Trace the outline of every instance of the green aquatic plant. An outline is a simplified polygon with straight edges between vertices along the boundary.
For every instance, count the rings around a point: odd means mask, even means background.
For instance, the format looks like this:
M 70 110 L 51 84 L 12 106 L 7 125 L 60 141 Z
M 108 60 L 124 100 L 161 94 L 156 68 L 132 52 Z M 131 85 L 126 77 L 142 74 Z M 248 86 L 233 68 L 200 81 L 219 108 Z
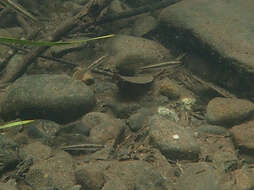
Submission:
M 112 33 L 111 35 L 99 36 L 100 37 L 90 38 L 85 40 L 71 41 L 67 42 L 59 41 L 55 42 L 45 41 L 38 41 L 24 40 L 13 38 L 1 37 L 0 35 L 0 43 L 7 43 L 16 44 L 25 45 L 42 46 L 58 46 L 74 44 L 81 43 L 85 43 L 89 41 L 97 40 L 102 39 L 113 37 L 115 36 Z
M 21 121 L 11 122 L 4 125 L 0 126 L 0 129 L 4 129 L 13 127 L 26 124 L 33 122 L 35 120 L 23 120 L 25 121 Z

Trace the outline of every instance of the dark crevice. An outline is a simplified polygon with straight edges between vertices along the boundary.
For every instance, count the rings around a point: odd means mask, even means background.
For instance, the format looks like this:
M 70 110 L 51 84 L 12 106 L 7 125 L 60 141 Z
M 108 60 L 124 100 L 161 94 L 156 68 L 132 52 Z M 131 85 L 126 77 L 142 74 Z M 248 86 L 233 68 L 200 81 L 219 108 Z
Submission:
M 250 97 L 254 96 L 254 87 L 251 82 L 254 81 L 254 74 L 249 72 L 249 71 L 241 66 L 243 64 L 238 61 L 230 58 L 224 57 L 215 49 L 209 45 L 200 40 L 192 31 L 185 30 L 181 28 L 169 27 L 166 25 L 161 24 L 156 30 L 149 34 L 150 37 L 156 37 L 163 45 L 171 50 L 173 54 L 178 55 L 182 53 L 186 53 L 191 56 L 197 56 L 201 58 L 206 62 L 209 72 L 202 76 L 202 73 L 195 72 L 195 68 L 192 66 L 189 67 L 190 70 L 205 80 L 212 82 L 224 88 L 240 97 L 252 99 Z M 188 55 L 185 61 L 188 67 Z

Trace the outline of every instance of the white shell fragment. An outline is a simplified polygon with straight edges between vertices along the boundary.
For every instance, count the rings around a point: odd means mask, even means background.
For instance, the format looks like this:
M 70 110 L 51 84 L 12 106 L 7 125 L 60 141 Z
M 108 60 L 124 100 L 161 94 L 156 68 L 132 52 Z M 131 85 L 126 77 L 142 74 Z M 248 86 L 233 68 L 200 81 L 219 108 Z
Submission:
M 173 135 L 173 139 L 175 140 L 179 140 L 180 138 L 178 134 L 174 134 L 176 135 Z

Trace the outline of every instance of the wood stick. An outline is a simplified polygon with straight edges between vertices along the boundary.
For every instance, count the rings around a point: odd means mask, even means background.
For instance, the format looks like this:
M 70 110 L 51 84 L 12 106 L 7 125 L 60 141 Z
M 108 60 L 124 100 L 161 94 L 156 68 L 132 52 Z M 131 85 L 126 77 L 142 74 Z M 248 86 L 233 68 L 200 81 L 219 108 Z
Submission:
M 76 15 L 67 20 L 54 31 L 46 35 L 49 38 L 44 40 L 49 41 L 58 41 L 67 33 L 79 25 L 81 21 L 84 23 L 81 28 L 86 28 L 94 24 L 103 24 L 111 21 L 129 17 L 133 16 L 164 7 L 169 6 L 178 2 L 182 0 L 165 0 L 158 3 L 152 5 L 148 5 L 140 8 L 134 9 L 134 11 L 128 11 L 121 14 L 103 18 L 99 18 L 96 22 L 94 16 L 98 16 L 101 11 L 108 5 L 110 4 L 112 0 L 98 0 L 92 1 L 92 0 L 87 3 L 84 9 L 83 9 Z M 4 72 L 1 77 L 0 83 L 7 83 L 12 82 L 23 75 L 27 69 L 29 65 L 30 65 L 36 60 L 38 56 L 44 53 L 49 47 L 45 46 L 37 47 L 24 57 L 23 61 L 19 63 L 15 63 L 15 65 L 8 64 Z
M 40 46 L 42 47 L 37 47 L 24 57 L 23 61 L 19 63 L 15 63 L 15 65 L 10 65 L 8 64 L 1 78 L 0 83 L 6 83 L 15 81 L 18 78 L 24 74 L 28 67 L 30 65 L 35 61 L 37 57 L 46 51 L 49 47 L 45 46 Z M 89 16 L 90 8 L 94 6 L 93 1 L 89 1 L 83 10 L 82 10 L 76 15 L 70 18 L 56 29 L 56 30 L 52 32 L 45 36 L 50 36 L 45 40 L 50 41 L 57 41 L 61 39 L 61 37 L 67 33 L 74 28 L 78 26 L 81 20 L 85 17 L 85 26 L 89 26 L 93 24 L 94 23 L 94 19 L 93 18 Z M 100 12 L 105 6 L 109 4 L 113 0 L 102 0 L 98 2 L 96 9 Z

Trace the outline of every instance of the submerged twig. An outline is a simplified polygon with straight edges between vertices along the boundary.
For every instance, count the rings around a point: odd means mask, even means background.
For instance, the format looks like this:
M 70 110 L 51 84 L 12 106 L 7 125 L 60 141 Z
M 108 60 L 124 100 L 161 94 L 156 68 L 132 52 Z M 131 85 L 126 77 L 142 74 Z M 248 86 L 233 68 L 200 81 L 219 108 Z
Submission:
M 199 82 L 205 86 L 209 87 L 209 88 L 214 90 L 215 91 L 219 94 L 225 97 L 230 98 L 238 98 L 235 95 L 226 90 L 222 88 L 217 86 L 214 84 L 210 82 L 205 81 L 198 77 L 194 75 L 192 75 L 192 78 Z
M 150 69 L 163 67 L 166 66 L 170 66 L 174 65 L 178 64 L 176 65 L 183 63 L 180 61 L 167 61 L 169 62 L 165 62 L 152 65 L 146 66 L 139 68 L 142 70 Z
M 80 25 L 81 21 L 84 23 L 79 29 L 83 29 L 88 27 L 94 24 L 104 24 L 105 22 L 109 22 L 113 20 L 116 20 L 140 14 L 151 11 L 171 5 L 181 1 L 182 0 L 166 0 L 150 5 L 146 6 L 142 8 L 135 9 L 134 11 L 129 12 L 125 12 L 121 15 L 113 15 L 109 17 L 102 17 L 96 18 L 96 17 L 101 11 L 103 9 L 113 1 L 111 0 L 101 0 L 96 2 L 96 4 L 93 3 L 93 1 L 89 1 L 86 5 L 83 10 L 82 10 L 76 15 L 70 18 L 52 32 L 46 35 L 48 37 L 47 41 L 57 41 L 61 39 L 63 35 L 67 33 L 75 28 Z M 25 56 L 23 61 L 15 65 L 15 70 L 13 66 L 9 66 L 13 69 L 10 69 L 6 68 L 6 72 L 4 74 L 1 78 L 1 83 L 10 82 L 15 81 L 16 79 L 24 74 L 30 64 L 34 62 L 38 56 L 45 52 L 49 48 L 46 46 L 36 48 L 31 52 Z M 96 16 L 93 13 L 94 8 L 96 8 Z
M 86 68 L 78 68 L 78 70 L 77 71 L 73 73 L 73 78 L 78 79 L 82 78 L 83 75 L 89 71 L 90 71 L 96 68 L 101 64 L 102 64 L 102 60 L 108 56 L 105 55 L 96 60 L 92 63 Z
M 182 64 L 181 60 L 185 57 L 186 54 L 183 54 L 179 56 L 175 59 L 177 60 L 171 61 L 169 61 L 165 62 L 152 65 L 145 66 L 140 68 L 142 70 L 157 68 L 163 67 L 165 66 L 169 66 Z
M 37 18 L 36 18 L 27 11 L 19 4 L 10 0 L 0 0 L 3 4 L 7 5 L 7 6 L 12 8 L 19 13 L 31 19 L 32 20 L 37 22 L 38 21 Z
M 89 13 L 92 2 L 88 1 L 90 2 L 76 15 L 70 18 L 63 23 L 52 32 L 46 35 L 49 38 L 45 40 L 48 41 L 52 41 L 50 42 L 58 41 L 60 40 L 62 36 L 70 31 L 74 28 L 78 26 L 83 18 L 85 17 L 86 19 L 86 23 L 84 24 L 86 27 L 90 26 L 95 23 L 94 22 L 94 18 L 91 17 L 87 14 Z M 16 64 L 14 70 L 13 67 L 14 67 L 12 64 L 11 66 L 7 65 L 6 71 L 2 77 L 1 78 L 1 83 L 11 82 L 16 80 L 16 79 L 24 74 L 30 64 L 31 64 L 35 61 L 37 57 L 46 51 L 49 47 L 47 46 L 40 46 L 42 47 L 37 47 L 24 57 L 23 61 L 18 64 Z M 109 4 L 112 0 L 102 0 L 104 1 L 100 1 L 100 3 L 98 7 L 97 8 L 98 11 L 101 11 L 105 6 Z M 13 69 L 8 69 L 8 67 L 10 67 Z
M 101 64 L 103 59 L 107 57 L 106 55 L 105 55 L 101 57 L 88 66 L 85 72 L 87 72 L 97 67 Z

